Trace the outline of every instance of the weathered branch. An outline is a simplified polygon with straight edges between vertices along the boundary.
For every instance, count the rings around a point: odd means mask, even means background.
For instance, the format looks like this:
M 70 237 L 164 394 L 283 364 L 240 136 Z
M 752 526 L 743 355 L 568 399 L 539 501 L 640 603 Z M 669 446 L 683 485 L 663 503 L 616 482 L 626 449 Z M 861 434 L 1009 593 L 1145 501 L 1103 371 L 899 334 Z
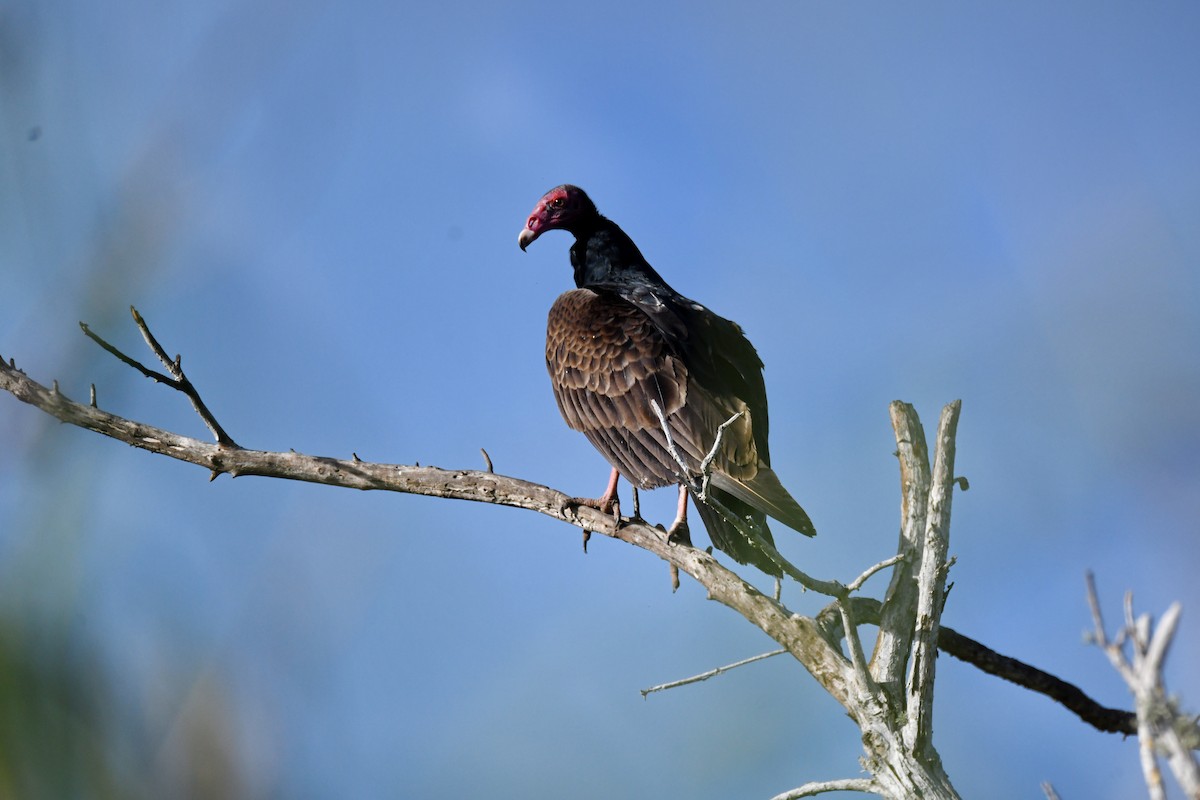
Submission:
M 528 509 L 648 550 L 694 578 L 707 589 L 709 597 L 732 608 L 781 644 L 840 702 L 847 703 L 848 663 L 838 650 L 825 641 L 811 618 L 791 614 L 785 607 L 755 589 L 703 550 L 668 541 L 660 530 L 637 520 L 622 518 L 618 527 L 611 515 L 573 503 L 570 496 L 538 484 L 490 472 L 376 463 L 309 455 L 296 452 L 270 452 L 205 442 L 132 420 L 71 400 L 56 388 L 50 389 L 29 378 L 12 363 L 0 364 L 0 388 L 64 422 L 88 429 L 127 444 L 209 469 L 214 476 L 225 473 L 233 477 L 257 475 L 365 490 L 380 490 L 489 503 Z M 180 382 L 169 379 L 162 382 L 184 392 Z
M 656 400 L 650 399 L 650 405 L 660 423 L 668 451 L 681 470 L 676 476 L 693 489 L 701 501 L 714 508 L 755 548 L 764 554 L 787 575 L 808 589 L 828 596 L 839 597 L 845 594 L 846 588 L 837 581 L 825 581 L 809 575 L 801 570 L 780 554 L 773 544 L 752 533 L 741 518 L 730 510 L 716 498 L 706 494 L 710 475 L 708 469 L 720 446 L 723 434 L 727 427 L 741 417 L 742 412 L 737 413 L 719 426 L 713 447 L 703 460 L 701 477 L 697 480 L 691 476 L 685 463 L 675 447 L 666 416 Z
M 644 699 L 650 694 L 704 681 L 743 666 L 786 653 L 786 649 L 779 649 L 750 657 L 728 664 L 685 678 L 653 686 L 639 691 Z
M 1102 732 L 1126 735 L 1137 735 L 1136 713 L 1103 706 L 1090 698 L 1076 686 L 1026 663 L 998 653 L 977 641 L 943 625 L 939 629 L 937 645 L 939 650 L 984 672 L 1045 696 L 1061 704 L 1087 724 Z M 881 602 L 872 598 L 855 597 L 852 601 L 853 614 L 858 624 L 877 625 L 881 618 Z M 829 638 L 836 640 L 843 637 L 843 623 L 838 603 L 831 603 L 817 615 L 817 622 Z
M 906 687 L 908 717 L 904 731 L 905 741 L 921 757 L 932 744 L 933 693 L 936 664 L 936 645 L 943 605 L 950 516 L 954 485 L 955 435 L 962 401 L 954 401 L 943 409 L 938 427 L 937 444 L 928 500 L 925 535 L 918 575 L 918 599 L 915 632 Z
M 857 633 L 857 625 L 853 619 L 851 594 L 859 589 L 871 576 L 901 560 L 902 556 L 898 554 L 867 569 L 851 582 L 843 587 L 835 581 L 827 583 L 840 588 L 833 606 L 841 616 L 842 625 L 836 638 L 842 638 L 845 631 L 852 631 L 854 635 L 848 638 L 851 652 L 851 662 L 860 686 L 871 692 L 875 691 L 873 680 L 865 667 L 865 660 Z M 777 650 L 754 656 L 689 677 L 654 686 L 640 691 L 644 698 L 652 693 L 703 681 L 737 668 L 787 652 L 786 650 Z M 875 604 L 875 623 L 878 618 L 878 601 L 869 601 Z M 775 600 L 779 599 L 777 590 Z
M 923 431 L 911 405 L 892 403 L 903 489 L 900 552 L 870 567 L 849 584 L 815 579 L 799 571 L 776 551 L 764 545 L 764 551 L 801 584 L 836 599 L 817 619 L 793 614 L 777 600 L 764 595 L 705 552 L 667 539 L 661 530 L 636 519 L 617 517 L 573 502 L 573 498 L 547 487 L 494 473 L 487 452 L 483 452 L 487 472 L 362 462 L 355 454 L 351 460 L 242 448 L 220 426 L 180 367 L 180 358 L 170 359 L 135 309 L 134 318 L 147 344 L 172 375 L 147 369 L 83 326 L 87 335 L 126 364 L 186 395 L 217 440 L 216 445 L 127 419 L 98 408 L 93 385 L 89 405 L 70 400 L 57 387 L 45 388 L 9 363 L 0 362 L 0 387 L 61 420 L 156 453 L 232 476 L 258 475 L 366 490 L 393 491 L 525 508 L 645 549 L 690 575 L 708 591 L 709 597 L 735 610 L 778 642 L 842 705 L 861 727 L 869 778 L 806 784 L 779 797 L 802 797 L 839 788 L 880 793 L 888 797 L 957 797 L 930 742 L 934 652 L 937 647 L 992 673 L 1053 697 L 1102 730 L 1130 730 L 1132 714 L 1099 707 L 1070 684 L 1000 655 L 940 625 L 946 558 L 958 402 L 945 407 L 939 427 L 935 466 L 931 473 Z M 885 603 L 852 596 L 873 573 L 895 567 Z M 880 632 L 871 662 L 866 661 L 857 631 L 861 624 L 879 624 Z M 731 665 L 671 685 L 699 681 L 739 665 Z
M 812 782 L 775 796 L 772 800 L 797 800 L 801 798 L 810 797 L 829 792 L 840 791 L 852 791 L 866 793 L 878 792 L 880 788 L 876 782 L 870 779 L 855 778 L 817 782 Z
M 1190 751 L 1197 747 L 1196 722 L 1183 719 L 1166 691 L 1162 672 L 1166 654 L 1174 635 L 1181 612 L 1180 603 L 1172 604 L 1153 630 L 1149 614 L 1134 618 L 1131 593 L 1125 595 L 1125 625 L 1113 640 L 1108 639 L 1096 592 L 1093 574 L 1086 574 L 1087 597 L 1094 624 L 1092 639 L 1104 652 L 1135 698 L 1139 751 L 1144 777 L 1150 796 L 1156 800 L 1165 799 L 1166 793 L 1158 763 L 1158 753 L 1163 753 L 1173 774 L 1188 798 L 1200 800 L 1200 766 Z M 1133 660 L 1127 658 L 1124 647 L 1128 642 Z
M 153 335 L 145 321 L 135 308 L 131 306 L 130 311 L 137 326 L 148 346 L 160 361 L 172 373 L 170 377 L 146 367 L 136 360 L 128 356 L 92 331 L 86 323 L 80 322 L 80 327 L 86 335 L 104 349 L 124 363 L 139 371 L 145 376 L 179 391 L 188 397 L 197 413 L 208 427 L 220 445 L 230 447 L 238 447 L 233 439 L 225 432 L 201 398 L 198 391 L 186 376 L 181 365 L 181 355 L 172 360 Z M 94 384 L 91 393 L 91 405 L 96 406 Z
M 895 401 L 888 406 L 896 439 L 901 481 L 901 526 L 898 550 L 905 558 L 894 570 L 884 601 L 884 610 L 879 622 L 880 629 L 871 663 L 872 672 L 877 682 L 897 700 L 902 696 L 902 683 L 915 625 L 917 598 L 916 573 L 920 565 L 924 543 L 926 507 L 930 481 L 930 468 L 925 433 L 915 410 L 910 404 Z
M 939 629 L 938 646 L 940 650 L 985 672 L 1054 700 L 1076 715 L 1084 722 L 1100 731 L 1127 735 L 1136 734 L 1136 715 L 1132 712 L 1106 707 L 1092 699 L 1076 686 L 1053 675 L 1013 658 L 997 653 L 981 643 L 961 634 L 950 628 L 943 626 Z
M 897 554 L 874 565 L 866 569 L 855 579 L 845 587 L 848 594 L 858 591 L 867 580 L 880 571 L 896 564 L 904 559 L 904 554 Z
M 695 492 L 700 501 L 713 508 L 754 548 L 761 552 L 784 573 L 808 589 L 830 596 L 840 596 L 844 591 L 844 587 L 836 581 L 823 581 L 805 573 L 780 554 L 774 546 L 753 533 L 742 519 L 716 498 L 708 494 L 711 463 L 719 451 L 725 430 L 742 416 L 743 412 L 738 412 L 718 427 L 713 446 L 701 462 L 699 478 L 693 477 L 675 446 L 668 421 L 662 409 L 656 400 L 650 399 L 650 407 L 658 418 L 668 452 L 679 468 L 677 478 Z

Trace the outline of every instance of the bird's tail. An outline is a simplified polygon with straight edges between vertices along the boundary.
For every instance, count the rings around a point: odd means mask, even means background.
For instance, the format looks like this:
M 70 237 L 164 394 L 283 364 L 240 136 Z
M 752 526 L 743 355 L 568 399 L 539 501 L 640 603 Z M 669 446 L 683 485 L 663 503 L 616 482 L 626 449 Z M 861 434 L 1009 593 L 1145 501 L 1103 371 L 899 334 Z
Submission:
M 710 487 L 708 496 L 716 502 L 712 505 L 700 500 L 692 493 L 693 501 L 714 546 L 741 564 L 751 564 L 769 575 L 782 577 L 782 569 L 759 545 L 760 540 L 774 547 L 774 542 L 764 514 L 732 494 Z M 729 518 L 734 517 L 742 523 L 740 527 Z
M 710 485 L 732 495 L 753 510 L 773 517 L 806 536 L 816 536 L 816 531 L 806 512 L 782 485 L 777 476 L 769 467 L 760 466 L 754 478 L 747 480 L 739 480 L 723 473 L 714 471 L 710 480 Z

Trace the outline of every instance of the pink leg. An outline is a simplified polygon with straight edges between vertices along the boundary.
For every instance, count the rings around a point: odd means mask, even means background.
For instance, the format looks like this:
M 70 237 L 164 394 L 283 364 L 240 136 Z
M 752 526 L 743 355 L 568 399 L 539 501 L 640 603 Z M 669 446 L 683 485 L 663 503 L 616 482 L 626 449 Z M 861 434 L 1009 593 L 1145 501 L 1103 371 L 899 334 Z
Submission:
M 612 511 L 615 507 L 619 509 L 618 486 L 620 475 L 619 471 L 614 467 L 611 472 L 608 485 L 604 493 L 598 500 L 600 510 L 605 513 Z
M 613 468 L 604 494 L 598 498 L 593 499 L 578 497 L 571 498 L 568 502 L 572 505 L 594 508 L 604 513 L 614 513 L 614 519 L 619 523 L 619 507 L 618 486 L 620 475 L 617 469 Z
M 667 533 L 668 543 L 677 543 L 691 545 L 690 532 L 687 521 L 688 492 L 684 486 L 680 485 L 677 512 L 677 516 Z M 673 593 L 678 590 L 680 584 L 678 567 L 673 562 L 670 566 L 670 574 Z
M 667 532 L 669 541 L 677 541 L 690 544 L 690 532 L 687 520 L 688 496 L 687 489 L 681 485 L 679 491 L 677 517 Z

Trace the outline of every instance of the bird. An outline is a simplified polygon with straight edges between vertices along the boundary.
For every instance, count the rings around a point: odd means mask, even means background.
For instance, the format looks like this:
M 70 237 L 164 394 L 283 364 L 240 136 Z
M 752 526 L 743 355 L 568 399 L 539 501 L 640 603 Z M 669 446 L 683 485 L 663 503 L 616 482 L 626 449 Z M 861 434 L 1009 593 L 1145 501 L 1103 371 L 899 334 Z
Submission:
M 783 574 L 767 522 L 768 515 L 808 537 L 817 533 L 808 515 L 782 484 L 770 466 L 768 406 L 761 359 L 739 325 L 675 291 L 646 260 L 635 243 L 616 223 L 601 214 L 589 196 L 578 186 L 564 184 L 551 189 L 536 203 L 517 239 L 522 251 L 549 230 L 564 230 L 576 238 L 569 252 L 576 288 L 561 294 L 550 309 L 547 324 L 546 363 L 558 408 L 569 427 L 584 434 L 612 467 L 605 494 L 594 500 L 574 499 L 610 514 L 618 506 L 617 493 L 620 476 L 639 489 L 679 486 L 677 517 L 668 530 L 668 537 L 690 542 L 687 520 L 688 497 L 693 500 L 714 546 L 741 564 L 750 564 L 777 578 Z

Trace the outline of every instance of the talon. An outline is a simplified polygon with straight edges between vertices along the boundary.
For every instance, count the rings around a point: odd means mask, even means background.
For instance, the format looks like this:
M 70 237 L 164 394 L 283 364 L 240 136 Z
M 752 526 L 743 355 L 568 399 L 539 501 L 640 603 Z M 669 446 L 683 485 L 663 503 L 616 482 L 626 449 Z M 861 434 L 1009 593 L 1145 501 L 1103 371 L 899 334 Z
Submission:
M 617 493 L 617 486 L 619 478 L 619 472 L 614 468 L 611 473 L 605 493 L 600 498 L 589 498 L 573 497 L 568 499 L 563 507 L 565 512 L 565 505 L 578 506 L 583 506 L 596 509 L 605 514 L 611 514 L 615 530 L 619 530 L 622 524 L 619 497 Z
M 567 498 L 561 503 L 559 510 L 560 513 L 569 520 L 577 517 L 575 498 Z
M 666 533 L 668 543 L 675 544 L 681 544 L 691 546 L 690 529 L 686 520 L 677 520 Z
M 592 498 L 572 497 L 564 502 L 563 511 L 568 507 L 574 508 L 583 507 L 592 508 L 612 517 L 615 529 L 619 529 L 622 524 L 619 499 L 615 498 L 608 501 L 603 498 Z

